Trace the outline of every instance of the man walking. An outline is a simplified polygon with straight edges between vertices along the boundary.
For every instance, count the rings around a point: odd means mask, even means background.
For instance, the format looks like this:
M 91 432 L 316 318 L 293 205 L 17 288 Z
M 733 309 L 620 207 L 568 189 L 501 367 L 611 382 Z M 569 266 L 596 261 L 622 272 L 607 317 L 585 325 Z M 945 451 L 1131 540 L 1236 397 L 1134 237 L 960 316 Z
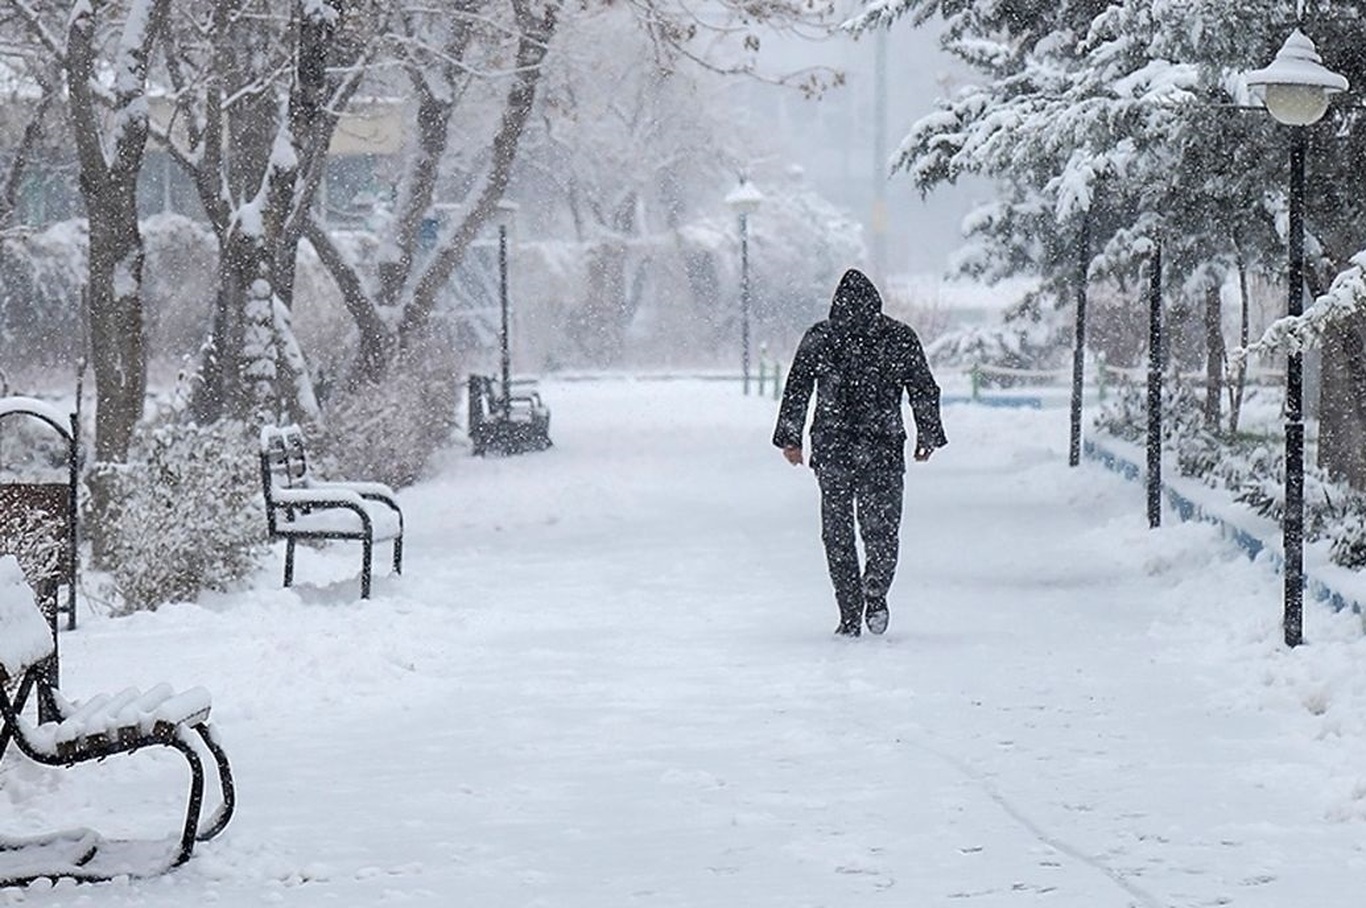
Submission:
M 883 634 L 888 624 L 887 594 L 896 571 L 903 500 L 906 434 L 901 407 L 902 391 L 908 394 L 916 425 L 915 461 L 925 461 L 947 441 L 941 423 L 938 390 L 916 333 L 907 325 L 882 313 L 882 300 L 873 283 L 861 272 L 852 268 L 844 274 L 833 297 L 829 318 L 813 325 L 803 336 L 788 374 L 773 440 L 793 466 L 804 463 L 803 438 L 809 401 L 814 387 L 817 399 L 811 425 L 811 463 L 821 490 L 822 536 L 841 621 L 836 634 L 858 637 L 865 619 L 870 633 Z M 867 563 L 860 569 L 855 532 L 856 517 Z

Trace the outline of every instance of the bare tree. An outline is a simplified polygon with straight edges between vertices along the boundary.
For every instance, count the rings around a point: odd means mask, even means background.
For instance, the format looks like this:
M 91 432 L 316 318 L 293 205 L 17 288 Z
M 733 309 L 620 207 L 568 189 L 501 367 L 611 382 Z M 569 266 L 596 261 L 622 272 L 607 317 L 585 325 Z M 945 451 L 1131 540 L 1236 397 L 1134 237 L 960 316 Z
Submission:
M 85 302 L 96 396 L 95 459 L 98 465 L 125 462 L 135 427 L 143 413 L 147 380 L 142 294 L 144 247 L 138 217 L 136 193 L 148 135 L 147 84 L 149 62 L 155 40 L 164 29 L 170 0 L 137 0 L 122 8 L 110 3 L 75 2 L 67 12 L 64 33 L 54 24 L 59 8 L 40 9 L 21 0 L 8 0 L 11 9 L 24 21 L 32 38 L 59 64 L 63 75 L 89 230 L 88 271 Z M 109 504 L 109 489 L 103 472 L 97 469 L 92 476 L 92 539 L 97 560 L 106 549 L 100 533 Z M 107 84 L 102 69 L 112 73 L 112 84 Z
M 506 4 L 457 0 L 438 18 L 414 8 L 398 16 L 388 38 L 418 101 L 414 111 L 416 147 L 398 184 L 393 221 L 381 245 L 376 281 L 369 281 L 359 265 L 347 257 L 321 221 L 310 218 L 305 233 L 336 282 L 360 332 L 357 378 L 373 379 L 381 375 L 394 354 L 424 336 L 442 290 L 490 220 L 517 172 L 519 151 L 530 135 L 554 39 L 560 35 L 562 19 L 592 19 L 613 3 L 564 4 L 561 0 L 506 0 Z M 759 29 L 818 23 L 827 11 L 824 4 L 784 0 L 758 5 L 726 1 L 717 6 L 724 15 L 708 22 L 672 0 L 635 0 L 625 6 L 654 54 L 648 69 L 663 80 L 685 59 L 721 73 L 752 73 Z M 606 112 L 622 120 L 614 179 L 593 187 L 571 187 L 569 201 L 607 229 L 627 236 L 635 232 L 642 187 L 628 174 L 638 168 L 639 144 L 665 115 L 638 92 Z M 434 253 L 424 256 L 419 244 L 420 227 L 440 200 L 457 213 L 437 239 Z M 505 84 L 495 120 L 486 132 L 472 102 L 490 83 Z M 605 90 L 632 93 L 631 83 L 600 74 Z M 541 108 L 546 125 L 570 113 L 564 105 Z M 461 184 L 459 199 L 438 199 L 442 185 Z M 820 82 L 814 73 L 804 72 L 793 79 L 810 89 Z M 578 41 L 602 41 L 602 36 L 587 28 L 575 36 Z M 645 168 L 679 166 L 675 160 L 651 163 Z M 457 156 L 468 169 L 453 179 Z M 739 46 L 737 54 L 722 49 L 726 42 Z M 644 178 L 667 180 L 667 173 L 653 173 Z M 442 35 L 440 43 L 423 38 Z
M 65 79 L 72 130 L 80 171 L 80 186 L 89 224 L 89 276 L 86 298 L 96 398 L 96 461 L 121 462 L 126 458 L 134 427 L 142 414 L 147 383 L 141 296 L 143 249 L 135 195 L 148 133 L 146 90 L 148 67 L 154 41 L 164 27 L 170 0 L 141 0 L 121 9 L 110 3 L 75 2 L 66 17 L 64 34 L 49 23 L 58 10 L 42 10 L 21 0 L 7 0 L 11 8 L 23 19 L 35 41 L 61 66 Z M 100 73 L 102 52 L 113 77 L 112 86 L 104 85 Z
M 324 224 L 314 216 L 307 219 L 305 233 L 333 277 L 359 330 L 360 349 L 353 378 L 364 381 L 380 378 L 394 354 L 424 337 L 441 291 L 506 192 L 521 140 L 533 109 L 542 68 L 561 11 L 560 1 L 506 0 L 505 15 L 477 0 L 457 0 L 441 14 L 447 23 L 434 22 L 432 13 L 407 9 L 398 16 L 390 40 L 403 61 L 403 71 L 415 94 L 416 145 L 398 187 L 394 218 L 376 269 L 378 281 L 368 283 L 359 268 L 337 247 Z M 418 246 L 421 226 L 436 204 L 442 164 L 450 155 L 454 121 L 472 82 L 498 67 L 508 73 L 497 126 L 484 142 L 469 143 L 480 151 L 486 167 L 461 207 L 461 216 L 437 242 L 435 253 L 424 258 Z M 439 45 L 423 40 L 423 35 L 444 35 Z
M 166 73 L 174 93 L 173 115 L 157 129 L 157 138 L 190 177 L 219 243 L 219 285 L 194 408 L 200 420 L 288 413 L 295 418 L 315 419 L 317 408 L 308 371 L 289 323 L 298 245 L 323 177 L 327 150 L 340 113 L 355 90 L 371 54 L 367 37 L 374 6 L 332 0 L 316 3 L 294 0 L 284 5 L 264 0 L 228 0 L 188 10 L 176 23 L 166 56 Z

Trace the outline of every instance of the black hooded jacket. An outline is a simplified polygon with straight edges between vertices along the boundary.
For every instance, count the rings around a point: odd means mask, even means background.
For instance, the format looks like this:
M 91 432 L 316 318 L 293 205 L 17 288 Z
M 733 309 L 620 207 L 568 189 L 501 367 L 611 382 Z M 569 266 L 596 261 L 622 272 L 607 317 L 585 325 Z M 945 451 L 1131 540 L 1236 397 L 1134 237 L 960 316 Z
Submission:
M 940 417 L 939 389 L 929 369 L 919 339 L 911 327 L 882 313 L 882 300 L 872 282 L 858 269 L 847 270 L 836 289 L 828 318 L 809 328 L 800 343 L 787 379 L 773 440 L 776 447 L 801 447 L 809 401 L 814 387 L 817 401 L 811 427 L 811 465 L 850 463 L 857 453 L 864 461 L 870 451 L 889 467 L 904 468 L 905 429 L 901 405 L 902 391 L 908 394 L 916 425 L 918 447 L 936 448 L 947 444 Z

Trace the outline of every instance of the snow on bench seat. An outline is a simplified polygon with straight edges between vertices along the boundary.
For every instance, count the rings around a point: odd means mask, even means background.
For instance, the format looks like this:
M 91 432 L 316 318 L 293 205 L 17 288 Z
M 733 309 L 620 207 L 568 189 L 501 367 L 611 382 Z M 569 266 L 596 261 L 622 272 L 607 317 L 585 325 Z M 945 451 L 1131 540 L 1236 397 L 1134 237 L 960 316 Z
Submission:
M 55 868 L 75 874 L 94 857 L 103 841 L 97 832 L 84 828 L 76 828 L 42 835 L 18 837 L 0 836 L 0 879 L 7 880 L 36 878 L 51 874 Z
M 82 702 L 67 702 L 54 692 L 62 719 L 35 725 L 20 717 L 21 733 L 38 750 L 66 758 L 91 748 L 153 736 L 170 736 L 179 725 L 194 725 L 207 721 L 211 706 L 210 695 L 204 687 L 195 687 L 177 694 L 169 684 L 161 683 L 144 692 L 132 687 L 114 695 L 98 694 Z M 7 678 L 18 679 L 31 666 L 53 653 L 51 630 L 35 601 L 14 556 L 0 556 L 0 667 Z
M 396 538 L 402 535 L 402 522 L 398 513 L 383 503 L 361 498 L 360 492 L 347 488 L 322 485 L 303 490 L 276 488 L 273 493 L 276 502 L 306 508 L 311 505 L 346 505 L 350 507 L 324 507 L 319 509 L 296 512 L 288 518 L 277 520 L 277 533 L 310 535 L 321 534 L 342 534 L 357 536 L 364 532 L 360 516 L 352 507 L 362 509 L 369 516 L 373 540 L 377 542 Z M 387 488 L 376 483 L 376 488 Z
M 200 724 L 207 720 L 211 710 L 211 700 L 208 690 L 198 686 L 177 694 L 168 684 L 162 683 L 144 692 L 131 687 L 115 695 L 100 694 L 80 703 L 62 703 L 63 720 L 33 726 L 22 719 L 25 736 L 36 749 L 66 758 L 78 751 L 118 743 L 124 744 L 151 735 L 170 736 L 178 726 Z

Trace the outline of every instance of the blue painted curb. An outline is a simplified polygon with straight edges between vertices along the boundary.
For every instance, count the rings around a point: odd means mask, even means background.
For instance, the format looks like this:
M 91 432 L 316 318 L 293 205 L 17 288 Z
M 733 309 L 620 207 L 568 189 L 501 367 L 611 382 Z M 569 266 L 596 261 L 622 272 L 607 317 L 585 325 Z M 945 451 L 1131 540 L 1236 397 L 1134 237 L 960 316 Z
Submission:
M 941 400 L 941 404 L 974 404 L 991 407 L 1040 410 L 1043 406 L 1042 398 L 1037 397 L 994 395 L 979 395 L 975 397 L 964 395 L 944 395 Z
M 1164 482 L 1162 486 L 1163 495 L 1182 522 L 1197 520 L 1218 526 L 1222 536 L 1234 542 L 1251 560 L 1265 552 L 1277 574 L 1282 571 L 1284 562 L 1280 552 L 1269 548 L 1264 541 L 1249 531 L 1216 514 L 1211 513 Z M 1146 473 L 1146 469 L 1091 440 L 1083 441 L 1083 450 L 1086 457 L 1132 481 L 1142 481 Z M 1349 610 L 1357 614 L 1363 614 L 1363 605 L 1306 572 L 1305 581 L 1307 591 L 1313 599 L 1327 604 L 1335 611 Z

